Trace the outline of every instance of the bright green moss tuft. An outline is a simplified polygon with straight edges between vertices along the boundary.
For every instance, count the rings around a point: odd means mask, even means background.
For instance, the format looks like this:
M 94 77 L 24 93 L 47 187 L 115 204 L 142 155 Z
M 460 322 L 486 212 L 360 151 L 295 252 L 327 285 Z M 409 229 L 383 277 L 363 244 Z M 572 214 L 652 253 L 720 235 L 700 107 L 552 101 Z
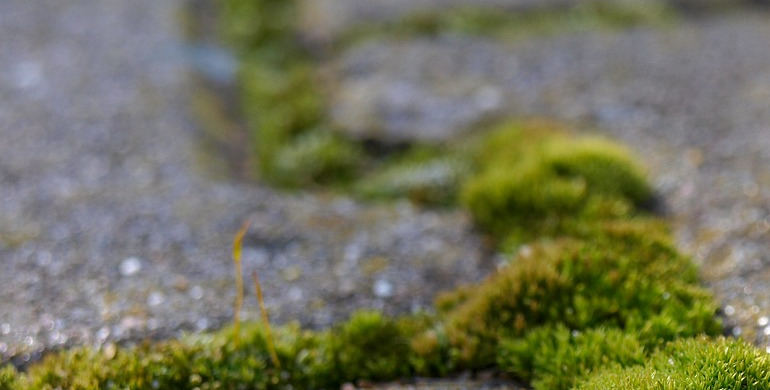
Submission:
M 590 241 L 568 239 L 540 243 L 523 249 L 511 263 L 480 285 L 462 291 L 459 298 L 444 298 L 449 310 L 443 313 L 447 334 L 463 365 L 470 368 L 479 368 L 494 364 L 497 340 L 508 337 L 522 337 L 535 328 L 561 324 L 570 329 L 579 331 L 599 327 L 608 327 L 638 334 L 643 346 L 651 348 L 678 337 L 689 337 L 704 333 L 712 335 L 720 333 L 721 326 L 715 318 L 716 306 L 710 295 L 697 285 L 695 269 L 690 260 L 679 254 L 669 242 L 655 239 L 658 234 L 644 235 L 644 228 L 620 228 L 611 225 L 606 229 L 598 231 Z
M 242 329 L 238 348 L 232 341 L 232 329 L 226 329 L 216 333 L 192 336 L 180 340 L 142 345 L 134 348 L 106 347 L 99 350 L 83 347 L 50 355 L 29 370 L 30 385 L 23 389 L 125 389 L 276 389 L 294 386 L 301 388 L 332 388 L 338 384 L 334 375 L 333 354 L 328 334 L 303 331 L 293 325 L 282 327 L 276 333 L 276 348 L 281 367 L 274 366 L 270 359 L 264 334 L 260 326 L 251 325 Z
M 574 388 L 578 390 L 620 389 L 627 390 L 681 389 L 703 390 L 713 389 L 770 390 L 770 355 L 753 347 L 744 341 L 720 338 L 716 339 L 695 338 L 675 341 L 653 355 L 644 366 L 628 368 L 613 366 L 590 377 Z
M 567 390 L 579 379 L 598 369 L 611 364 L 616 364 L 623 367 L 643 364 L 646 356 L 644 348 L 638 339 L 632 334 L 616 328 L 598 328 L 581 331 L 573 331 L 561 325 L 554 327 L 544 327 L 535 329 L 522 338 L 505 339 L 499 344 L 497 360 L 501 369 L 531 384 L 534 389 L 545 390 Z
M 543 154 L 541 164 L 560 178 L 580 178 L 592 192 L 610 197 L 621 197 L 636 205 L 642 204 L 648 201 L 651 196 L 651 190 L 642 171 L 628 149 L 617 143 L 599 137 L 586 137 L 573 140 L 554 141 L 546 143 L 547 150 Z
M 253 333 L 244 338 L 242 348 L 235 348 L 231 342 L 226 342 L 222 336 L 201 338 L 194 342 L 172 341 L 155 344 L 146 344 L 139 347 L 95 350 L 85 347 L 78 348 L 49 356 L 29 371 L 30 389 L 62 388 L 67 389 L 160 389 L 188 389 L 247 388 L 263 388 L 272 379 L 268 371 L 266 350 L 254 339 L 262 336 Z
M 597 137 L 568 137 L 562 129 L 539 122 L 504 127 L 493 134 L 478 152 L 480 171 L 462 187 L 461 200 L 481 227 L 496 236 L 514 241 L 523 242 L 535 237 L 569 235 L 574 227 L 594 222 L 628 217 L 650 199 L 652 193 L 641 168 L 634 161 L 629 150 L 611 141 Z

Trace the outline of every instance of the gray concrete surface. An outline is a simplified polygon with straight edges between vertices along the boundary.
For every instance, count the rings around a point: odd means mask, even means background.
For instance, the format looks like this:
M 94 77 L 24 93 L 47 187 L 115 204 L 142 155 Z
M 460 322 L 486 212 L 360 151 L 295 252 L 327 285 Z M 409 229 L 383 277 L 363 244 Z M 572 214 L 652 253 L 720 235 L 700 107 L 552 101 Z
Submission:
M 344 198 L 320 194 L 282 194 L 260 186 L 209 180 L 198 158 L 195 127 L 187 113 L 189 86 L 175 19 L 182 2 L 144 0 L 128 2 L 116 0 L 39 1 L 9 0 L 0 3 L 0 147 L 0 355 L 22 364 L 47 349 L 71 345 L 174 336 L 181 332 L 215 328 L 233 317 L 234 273 L 230 257 L 232 236 L 247 217 L 254 221 L 245 241 L 244 272 L 259 271 L 274 322 L 297 320 L 308 326 L 322 327 L 343 319 L 357 307 L 378 307 L 390 312 L 406 312 L 426 306 L 438 290 L 479 279 L 489 267 L 482 263 L 481 242 L 470 233 L 470 222 L 459 212 L 422 212 L 407 204 L 368 207 Z M 245 302 L 246 318 L 255 317 L 257 306 L 252 294 Z

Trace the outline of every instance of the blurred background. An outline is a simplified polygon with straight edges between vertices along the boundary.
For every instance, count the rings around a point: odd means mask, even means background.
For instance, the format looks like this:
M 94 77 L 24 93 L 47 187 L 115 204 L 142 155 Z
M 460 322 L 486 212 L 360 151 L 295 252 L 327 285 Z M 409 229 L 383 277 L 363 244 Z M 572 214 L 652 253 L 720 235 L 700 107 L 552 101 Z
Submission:
M 362 306 L 403 314 L 428 307 L 437 292 L 485 277 L 501 257 L 455 203 L 456 188 L 470 169 L 462 151 L 475 136 L 504 121 L 535 117 L 610 136 L 632 147 L 647 168 L 682 248 L 701 265 L 703 279 L 719 298 L 729 331 L 770 348 L 770 39 L 770 12 L 762 1 L 678 0 L 456 0 L 384 1 L 325 0 L 53 1 L 2 0 L 0 10 L 0 355 L 21 365 L 47 350 L 77 344 L 127 342 L 215 328 L 232 319 L 233 271 L 230 255 L 232 236 L 247 217 L 254 221 L 245 239 L 244 270 L 258 270 L 274 322 L 298 321 L 309 327 L 327 327 Z M 247 301 L 246 318 L 257 318 L 257 302 Z

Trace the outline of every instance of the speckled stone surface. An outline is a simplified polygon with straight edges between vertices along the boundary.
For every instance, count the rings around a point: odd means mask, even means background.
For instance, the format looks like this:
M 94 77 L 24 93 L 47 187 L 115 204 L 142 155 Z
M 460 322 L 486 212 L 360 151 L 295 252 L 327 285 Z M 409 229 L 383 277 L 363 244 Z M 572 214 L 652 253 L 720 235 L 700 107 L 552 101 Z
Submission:
M 244 273 L 258 271 L 274 322 L 297 320 L 307 326 L 323 327 L 344 319 L 355 308 L 374 307 L 393 313 L 418 310 L 428 305 L 437 291 L 480 279 L 491 266 L 483 261 L 481 244 L 463 213 L 421 211 L 408 204 L 364 205 L 332 195 L 284 194 L 259 186 L 207 180 L 197 159 L 195 127 L 187 113 L 188 84 L 175 23 L 180 2 L 143 0 L 128 2 L 116 0 L 41 1 L 11 0 L 0 2 L 0 36 L 12 38 L 0 40 L 0 292 L 0 355 L 22 363 L 47 349 L 70 345 L 174 336 L 180 332 L 213 329 L 232 318 L 235 291 L 230 249 L 233 235 L 248 217 L 254 222 L 244 242 Z M 252 293 L 246 299 L 245 317 L 256 318 L 257 306 Z

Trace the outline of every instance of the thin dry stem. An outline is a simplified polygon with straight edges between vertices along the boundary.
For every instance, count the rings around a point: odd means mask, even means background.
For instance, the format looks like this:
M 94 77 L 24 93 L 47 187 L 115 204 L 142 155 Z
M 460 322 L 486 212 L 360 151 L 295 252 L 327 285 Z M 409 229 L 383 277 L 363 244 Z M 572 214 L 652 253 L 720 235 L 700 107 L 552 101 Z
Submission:
M 233 243 L 232 253 L 236 275 L 236 294 L 234 312 L 234 332 L 233 341 L 236 348 L 239 346 L 240 326 L 241 319 L 240 317 L 243 301 L 244 292 L 241 262 L 242 250 L 242 241 L 251 223 L 251 221 L 247 219 L 243 224 L 236 234 Z
M 266 340 L 273 364 L 278 368 L 280 368 L 280 364 L 274 345 L 268 314 L 264 302 L 261 288 L 256 271 L 252 271 L 252 279 L 255 287 L 257 298 L 261 313 L 263 322 L 264 323 Z

